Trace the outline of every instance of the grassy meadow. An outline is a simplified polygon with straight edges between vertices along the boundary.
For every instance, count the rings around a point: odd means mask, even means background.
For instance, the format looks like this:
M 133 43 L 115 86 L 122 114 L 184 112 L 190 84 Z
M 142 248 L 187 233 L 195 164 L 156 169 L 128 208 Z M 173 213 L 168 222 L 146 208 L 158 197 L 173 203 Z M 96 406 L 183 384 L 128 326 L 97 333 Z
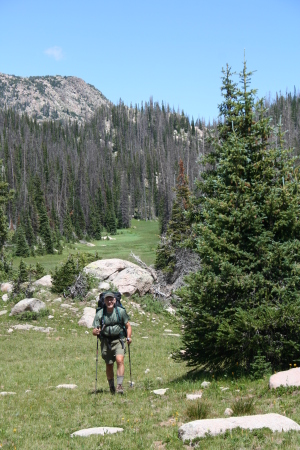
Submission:
M 34 320 L 22 320 L 17 317 L 8 317 L 13 303 L 0 301 L 0 311 L 7 309 L 8 313 L 0 316 L 0 391 L 15 392 L 15 395 L 0 396 L 0 449 L 40 450 L 83 449 L 141 450 L 145 449 L 170 450 L 193 448 L 178 438 L 178 428 L 180 424 L 194 419 L 224 417 L 225 408 L 231 407 L 236 415 L 274 413 L 286 415 L 300 424 L 300 389 L 282 388 L 272 392 L 268 388 L 268 378 L 253 380 L 238 372 L 221 375 L 190 370 L 184 363 L 177 363 L 172 358 L 172 354 L 179 346 L 181 337 L 166 335 L 170 332 L 181 335 L 181 320 L 163 311 L 163 305 L 152 300 L 150 296 L 123 300 L 132 322 L 138 325 L 133 327 L 133 342 L 131 348 L 131 359 L 133 387 L 128 386 L 130 379 L 128 353 L 125 359 L 124 396 L 110 394 L 105 374 L 105 365 L 99 355 L 97 393 L 95 393 L 96 355 L 96 340 L 91 331 L 77 325 L 84 307 L 93 305 L 94 297 L 89 297 L 85 302 L 62 300 L 78 308 L 78 312 L 70 312 L 60 307 L 60 303 L 54 301 L 58 296 L 45 289 L 40 289 L 35 296 L 46 302 L 48 314 Z M 116 241 L 105 241 L 106 247 L 101 247 L 103 240 L 91 248 L 75 243 L 78 250 L 97 251 L 102 258 L 118 257 L 127 259 L 131 250 L 149 264 L 153 262 L 158 228 L 157 222 L 134 222 L 135 227 L 116 236 Z M 297 432 L 273 433 L 267 429 L 251 432 L 238 429 L 220 436 L 201 439 L 198 448 L 209 449 L 300 449 L 300 436 Z M 122 427 L 124 431 L 115 435 L 80 437 L 70 437 L 71 433 L 81 429 L 100 426 Z M 54 328 L 49 334 L 31 330 L 7 332 L 10 327 L 20 323 Z M 48 269 L 53 268 L 68 253 L 66 248 L 65 254 L 37 259 Z M 185 394 L 199 391 L 204 380 L 212 383 L 204 390 L 201 401 L 188 401 Z M 57 389 L 58 384 L 77 384 L 75 390 Z M 155 395 L 152 391 L 159 388 L 169 388 L 164 396 Z M 140 309 L 131 304 L 131 300 L 141 305 Z M 55 317 L 49 320 L 48 313 Z
M 118 230 L 117 235 L 111 236 L 112 240 L 89 241 L 94 244 L 94 247 L 90 247 L 85 244 L 77 242 L 73 244 L 66 244 L 61 255 L 58 254 L 29 257 L 24 260 L 27 264 L 35 265 L 38 262 L 42 264 L 47 271 L 53 270 L 56 265 L 62 260 L 66 259 L 69 254 L 75 254 L 78 252 L 87 252 L 93 254 L 98 253 L 100 259 L 117 258 L 129 260 L 131 251 L 142 259 L 147 265 L 154 264 L 156 247 L 159 241 L 159 226 L 158 221 L 143 221 L 132 219 L 131 224 L 131 228 L 127 229 Z M 20 261 L 20 257 L 14 257 L 14 266 L 17 267 Z M 103 232 L 103 237 L 107 235 Z

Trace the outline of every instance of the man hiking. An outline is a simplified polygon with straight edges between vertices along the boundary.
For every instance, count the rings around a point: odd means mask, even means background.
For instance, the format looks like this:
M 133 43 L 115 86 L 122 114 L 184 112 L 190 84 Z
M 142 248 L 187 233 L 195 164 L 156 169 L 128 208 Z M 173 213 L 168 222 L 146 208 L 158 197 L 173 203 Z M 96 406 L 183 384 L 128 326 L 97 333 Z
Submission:
M 116 299 L 114 293 L 108 291 L 104 296 L 104 307 L 97 312 L 93 322 L 93 336 L 100 336 L 101 344 L 101 354 L 106 364 L 106 372 L 111 394 L 119 393 L 123 395 L 124 363 L 124 356 L 126 352 L 125 344 L 127 339 L 128 345 L 130 345 L 132 341 L 131 336 L 132 331 L 128 316 L 124 308 L 116 306 Z M 117 390 L 115 388 L 114 381 L 114 364 L 115 360 L 117 364 Z

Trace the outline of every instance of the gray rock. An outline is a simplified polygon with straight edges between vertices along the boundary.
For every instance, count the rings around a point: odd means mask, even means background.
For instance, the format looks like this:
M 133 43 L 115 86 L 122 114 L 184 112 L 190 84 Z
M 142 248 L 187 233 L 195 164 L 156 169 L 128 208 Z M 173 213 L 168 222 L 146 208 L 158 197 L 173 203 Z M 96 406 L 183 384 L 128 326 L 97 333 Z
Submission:
M 0 395 L 4 396 L 9 395 L 16 395 L 16 393 L 14 392 L 0 392 Z
M 178 337 L 182 336 L 179 334 L 169 333 L 167 334 L 163 334 L 163 336 L 168 336 Z
M 94 427 L 96 428 L 83 429 L 78 431 L 71 434 L 71 437 L 77 436 L 86 437 L 92 435 L 99 435 L 114 434 L 118 432 L 122 432 L 123 430 L 122 428 L 110 427 Z
M 293 368 L 291 369 L 286 371 L 282 371 L 275 374 L 270 377 L 269 381 L 269 385 L 270 389 L 275 389 L 282 385 L 283 386 L 300 386 L 300 368 Z
M 37 286 L 51 287 L 52 285 L 52 279 L 51 275 L 46 275 L 44 276 L 38 280 L 36 280 L 33 284 Z
M 54 299 L 53 302 L 54 303 L 61 303 L 62 301 L 62 299 L 60 298 L 56 298 L 58 299 Z
M 212 383 L 205 381 L 201 383 L 201 387 L 204 388 L 210 387 L 208 386 Z
M 187 401 L 188 400 L 196 400 L 201 398 L 202 396 L 202 392 L 200 392 L 198 393 L 190 394 L 186 394 Z
M 56 386 L 56 388 L 61 389 L 59 388 L 72 389 L 76 389 L 77 387 L 77 385 L 73 384 L 64 384 Z
M 11 329 L 10 327 L 7 331 L 8 333 L 12 333 L 13 331 L 12 327 Z
M 13 284 L 11 283 L 6 282 L 1 284 L 1 291 L 7 293 L 12 291 L 13 289 Z
M 108 282 L 101 282 L 98 287 L 99 287 L 99 290 L 101 290 L 105 291 L 110 289 L 110 286 Z
M 92 324 L 95 316 L 95 309 L 91 307 L 85 307 L 84 310 L 83 315 L 78 322 L 78 325 L 87 327 L 88 328 L 93 328 Z
M 140 324 L 130 321 L 130 325 L 133 327 L 137 327 L 141 325 Z
M 11 311 L 10 316 L 16 315 L 25 312 L 25 311 L 38 312 L 46 308 L 46 307 L 45 303 L 35 298 L 29 298 L 31 299 L 26 299 L 22 300 L 15 305 Z
M 2 300 L 5 302 L 7 302 L 9 297 L 8 298 L 8 294 L 4 294 L 2 297 Z
M 7 313 L 7 310 L 4 310 L 0 311 L 0 316 L 1 316 Z
M 224 415 L 227 416 L 232 416 L 233 412 L 234 411 L 230 408 L 226 408 L 224 412 Z
M 265 428 L 270 428 L 273 432 L 277 431 L 280 432 L 284 431 L 295 430 L 300 431 L 300 426 L 295 422 L 287 417 L 276 414 L 267 414 L 261 415 L 236 417 L 199 420 L 187 423 L 181 426 L 178 432 L 180 438 L 184 441 L 188 440 L 190 441 L 196 438 L 203 438 L 208 433 L 213 436 L 224 433 L 228 430 L 231 430 L 238 427 L 251 430 Z
M 164 395 L 169 388 L 164 388 L 166 389 L 161 389 L 153 390 L 152 392 L 157 395 L 161 395 L 160 396 Z

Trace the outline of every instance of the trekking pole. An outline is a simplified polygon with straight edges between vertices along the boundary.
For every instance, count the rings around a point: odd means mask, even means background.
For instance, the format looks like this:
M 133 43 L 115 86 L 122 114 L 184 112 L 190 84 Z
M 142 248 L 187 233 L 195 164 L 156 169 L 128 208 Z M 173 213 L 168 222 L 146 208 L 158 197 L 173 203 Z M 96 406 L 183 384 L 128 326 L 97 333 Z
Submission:
M 130 387 L 133 387 L 132 378 L 131 367 L 131 363 L 130 350 L 130 346 L 128 342 L 128 347 L 129 359 L 130 375 Z
M 96 373 L 95 388 L 95 395 L 97 392 L 97 375 L 98 359 L 98 349 L 99 337 L 97 334 L 97 344 L 96 359 Z M 97 329 L 101 328 L 98 325 Z

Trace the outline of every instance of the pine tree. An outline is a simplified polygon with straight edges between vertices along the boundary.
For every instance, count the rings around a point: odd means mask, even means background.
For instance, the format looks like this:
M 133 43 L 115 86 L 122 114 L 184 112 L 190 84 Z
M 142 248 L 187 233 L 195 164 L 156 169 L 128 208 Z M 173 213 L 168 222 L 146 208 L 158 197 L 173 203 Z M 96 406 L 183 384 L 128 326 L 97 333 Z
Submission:
M 71 217 L 72 212 L 70 213 L 68 209 L 65 213 L 63 224 L 63 234 L 67 242 L 72 242 L 74 241 L 72 224 Z
M 24 230 L 22 226 L 21 225 L 17 227 L 16 234 L 16 253 L 15 251 L 16 256 L 27 257 L 29 257 L 30 253 L 28 244 L 27 243 Z
M 34 180 L 34 196 L 35 202 L 39 217 L 39 233 L 44 242 L 45 246 L 46 253 L 53 254 L 53 244 L 52 237 L 49 220 L 47 213 L 44 196 L 41 187 L 41 181 L 37 175 Z
M 219 106 L 222 117 L 217 135 L 210 137 L 214 150 L 203 162 L 209 164 L 202 181 L 198 183 L 199 199 L 193 206 L 196 211 L 194 218 L 195 247 L 201 258 L 201 271 L 188 278 L 188 285 L 179 292 L 183 300 L 181 311 L 185 326 L 183 344 L 186 351 L 184 357 L 190 366 L 197 365 L 214 370 L 231 370 L 237 365 L 249 371 L 258 356 L 263 357 L 266 364 L 270 363 L 273 368 L 287 367 L 290 361 L 298 360 L 300 355 L 300 255 L 299 182 L 291 149 L 284 149 L 281 128 L 272 129 L 261 100 L 255 104 L 256 91 L 249 89 L 251 75 L 245 65 L 240 76 L 242 88 L 238 88 L 231 80 L 232 76 L 230 68 L 223 72 L 223 90 L 224 102 Z

